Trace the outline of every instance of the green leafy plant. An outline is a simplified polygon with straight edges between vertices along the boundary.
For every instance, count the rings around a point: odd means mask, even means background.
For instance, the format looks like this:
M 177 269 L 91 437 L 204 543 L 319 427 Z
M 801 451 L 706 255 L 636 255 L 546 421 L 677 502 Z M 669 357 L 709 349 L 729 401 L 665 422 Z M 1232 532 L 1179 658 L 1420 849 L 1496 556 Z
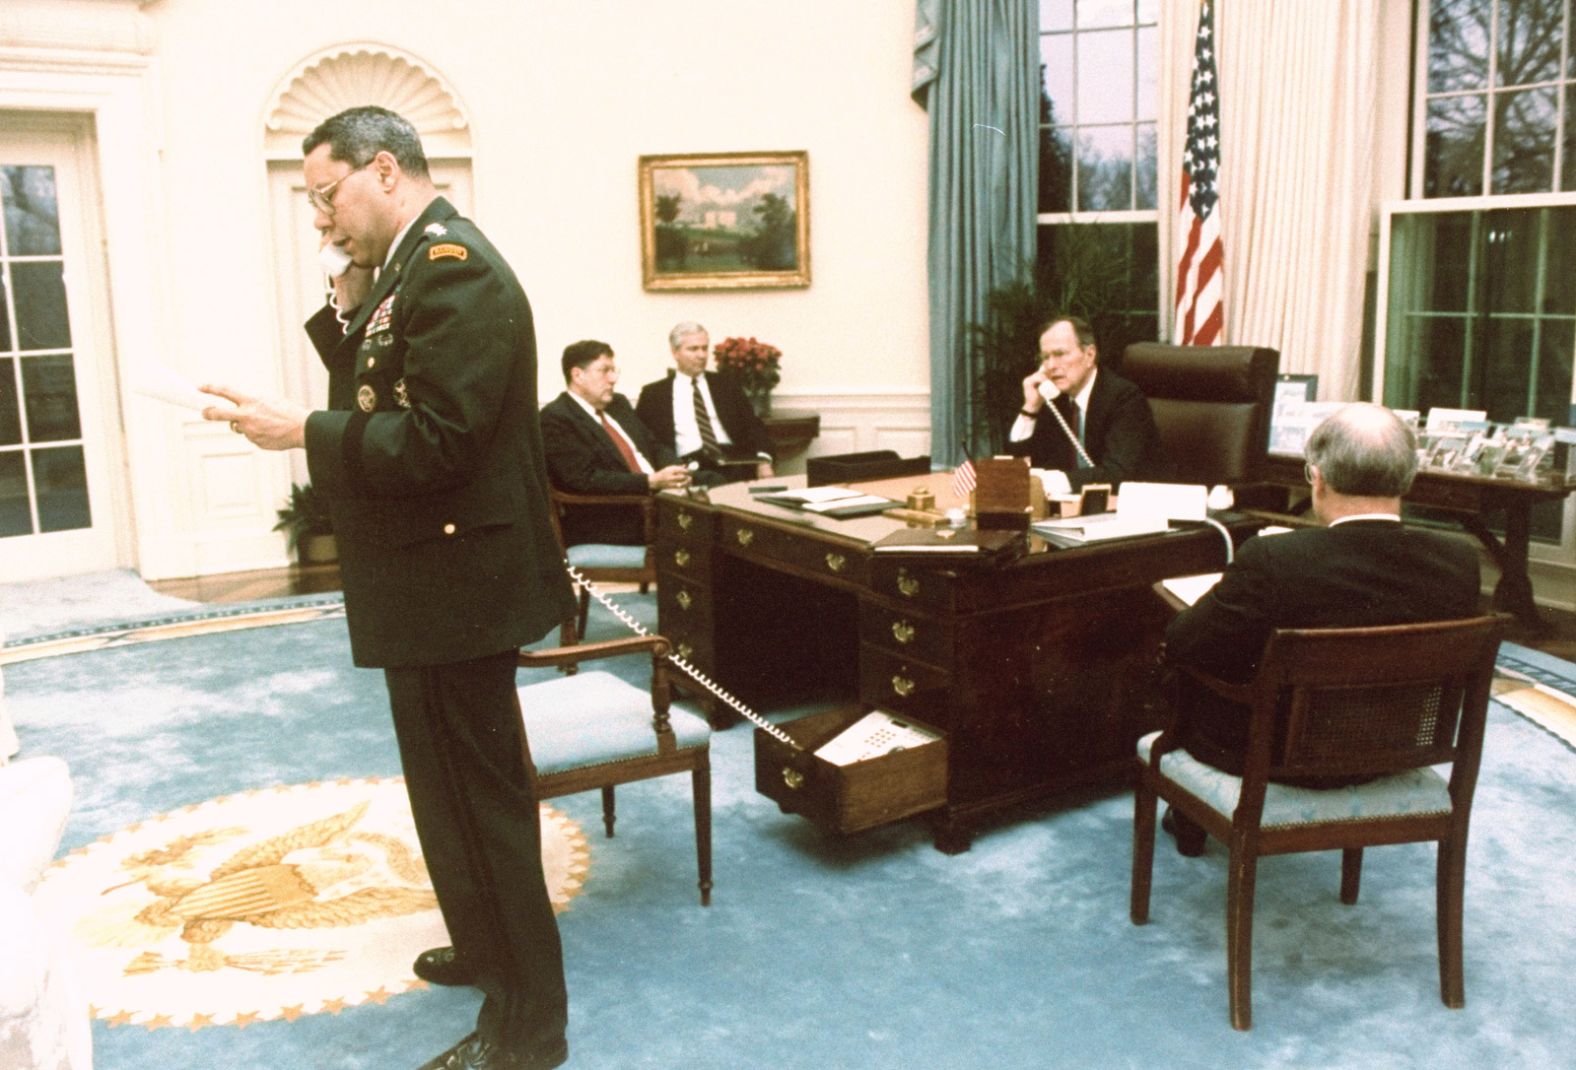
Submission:
M 310 483 L 302 484 L 292 483 L 290 495 L 286 504 L 277 510 L 278 521 L 273 530 L 286 532 L 290 549 L 294 550 L 311 536 L 332 534 L 333 530 L 327 495 L 316 490 Z

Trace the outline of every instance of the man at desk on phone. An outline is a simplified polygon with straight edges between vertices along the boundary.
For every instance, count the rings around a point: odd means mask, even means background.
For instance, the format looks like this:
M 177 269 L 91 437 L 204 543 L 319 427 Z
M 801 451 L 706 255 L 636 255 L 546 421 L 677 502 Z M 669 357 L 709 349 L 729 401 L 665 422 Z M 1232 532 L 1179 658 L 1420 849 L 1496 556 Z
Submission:
M 1462 618 L 1476 614 L 1479 598 L 1479 562 L 1472 545 L 1439 533 L 1403 526 L 1399 507 L 1417 468 L 1414 436 L 1388 408 L 1366 403 L 1345 406 L 1318 425 L 1308 439 L 1305 465 L 1315 515 L 1324 526 L 1254 537 L 1245 542 L 1217 584 L 1171 622 L 1166 631 L 1165 658 L 1169 664 L 1189 666 L 1232 683 L 1252 680 L 1271 630 L 1279 628 L 1362 627 Z M 1177 676 L 1173 693 L 1182 745 L 1196 759 L 1234 775 L 1242 774 L 1247 740 L 1248 710 L 1216 698 L 1185 676 Z M 1187 856 L 1203 852 L 1204 831 L 1168 810 L 1163 826 L 1177 837 L 1179 851 Z M 1310 783 L 1302 786 L 1333 787 L 1334 783 Z
M 1072 491 L 1089 484 L 1119 484 L 1126 480 L 1162 480 L 1170 469 L 1149 404 L 1137 386 L 1097 365 L 1097 350 L 1092 330 L 1084 320 L 1066 315 L 1045 323 L 1039 335 L 1041 366 L 1023 380 L 1024 404 L 1009 432 L 1008 454 L 1029 458 L 1033 467 L 1063 473 Z

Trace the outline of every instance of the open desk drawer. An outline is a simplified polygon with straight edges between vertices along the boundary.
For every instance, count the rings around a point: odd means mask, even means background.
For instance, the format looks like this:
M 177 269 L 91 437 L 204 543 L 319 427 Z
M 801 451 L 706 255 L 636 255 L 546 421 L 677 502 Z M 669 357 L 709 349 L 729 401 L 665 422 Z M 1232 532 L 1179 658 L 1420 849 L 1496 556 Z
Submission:
M 843 834 L 875 827 L 942 806 L 947 800 L 948 744 L 944 735 L 932 742 L 847 765 L 836 765 L 812 753 L 865 715 L 869 706 L 851 706 L 809 715 L 778 726 L 804 749 L 799 752 L 758 728 L 754 731 L 756 790 L 777 802 L 784 811 L 801 814 L 822 828 Z M 904 718 L 919 728 L 936 731 L 918 720 Z

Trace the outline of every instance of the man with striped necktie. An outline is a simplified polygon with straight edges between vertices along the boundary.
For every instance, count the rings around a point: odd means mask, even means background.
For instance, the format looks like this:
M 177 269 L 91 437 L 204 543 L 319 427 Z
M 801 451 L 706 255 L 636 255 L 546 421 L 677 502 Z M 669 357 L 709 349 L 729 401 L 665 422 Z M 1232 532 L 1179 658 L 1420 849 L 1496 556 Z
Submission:
M 702 470 L 719 473 L 724 480 L 772 477 L 773 459 L 768 431 L 755 413 L 738 382 L 731 375 L 706 371 L 709 357 L 709 334 L 701 324 L 685 321 L 670 330 L 669 341 L 675 367 L 664 379 L 643 386 L 635 410 L 654 436 L 683 460 L 696 462 Z

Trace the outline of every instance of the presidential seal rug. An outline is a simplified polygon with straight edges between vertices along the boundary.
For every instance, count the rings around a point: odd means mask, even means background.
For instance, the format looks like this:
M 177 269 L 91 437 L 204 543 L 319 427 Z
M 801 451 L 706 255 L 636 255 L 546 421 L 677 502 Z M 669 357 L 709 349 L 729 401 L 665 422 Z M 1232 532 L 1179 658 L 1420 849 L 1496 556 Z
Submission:
M 402 777 L 376 777 L 280 786 L 219 797 L 138 822 L 72 852 L 45 872 L 37 899 L 74 938 L 76 965 L 96 1016 L 112 1024 L 188 1029 L 296 1018 L 376 1002 L 425 986 L 410 970 L 419 951 L 449 942 L 419 849 Z M 560 812 L 542 805 L 543 864 L 555 912 L 562 912 L 581 889 L 589 869 L 589 849 L 578 825 Z

